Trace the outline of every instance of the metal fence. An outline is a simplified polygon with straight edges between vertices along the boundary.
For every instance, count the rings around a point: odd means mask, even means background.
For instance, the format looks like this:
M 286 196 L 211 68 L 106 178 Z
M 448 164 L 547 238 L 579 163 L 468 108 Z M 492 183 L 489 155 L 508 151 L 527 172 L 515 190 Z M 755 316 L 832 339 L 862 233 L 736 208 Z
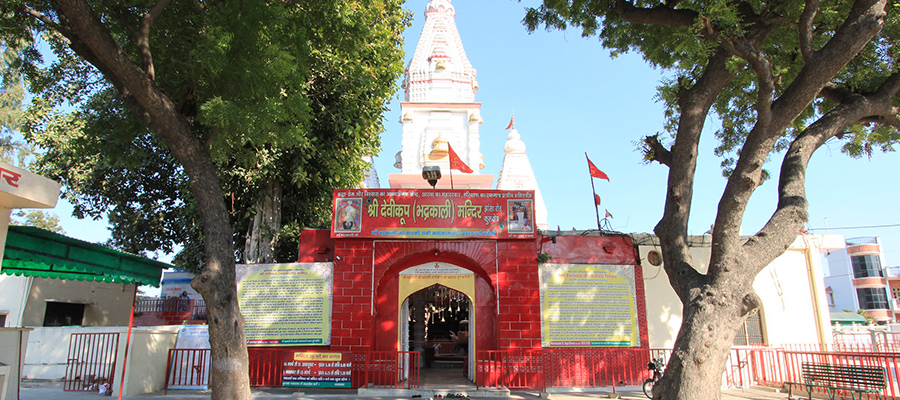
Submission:
M 476 352 L 476 382 L 479 387 L 505 387 L 511 389 L 545 390 L 549 388 L 594 388 L 599 387 L 610 388 L 639 386 L 649 375 L 646 366 L 649 359 L 647 352 L 641 349 L 605 348 L 547 348 L 536 350 L 518 350 L 484 351 Z
M 171 389 L 185 389 L 202 388 L 207 387 L 209 379 L 210 361 L 210 349 L 170 349 L 168 355 L 165 390 L 165 394 Z
M 119 339 L 119 332 L 111 333 L 71 333 L 64 382 L 63 391 L 98 391 L 99 385 L 107 384 L 113 386 Z
M 371 351 L 367 352 L 354 353 L 353 370 L 353 387 L 387 389 L 412 389 L 420 387 L 420 353 L 413 351 Z
M 651 349 L 649 353 L 641 349 L 551 349 L 482 351 L 476 353 L 476 381 L 479 388 L 504 387 L 514 390 L 526 389 L 543 391 L 549 388 L 636 387 L 651 375 L 645 364 L 652 358 L 661 358 L 667 363 L 672 349 Z M 885 399 L 900 400 L 900 352 L 843 351 L 844 347 L 809 345 L 793 345 L 771 346 L 761 345 L 731 348 L 722 379 L 722 388 L 745 388 L 755 385 L 782 387 L 785 381 L 798 382 L 801 378 L 801 366 L 803 362 L 815 362 L 851 366 L 878 366 L 886 369 L 887 387 L 880 396 Z M 352 365 L 353 387 L 411 389 L 420 388 L 419 352 L 378 351 L 353 353 Z M 173 349 L 170 353 L 167 385 L 187 384 L 206 385 L 208 378 L 209 350 Z M 251 348 L 251 386 L 280 386 L 284 354 L 289 353 L 284 349 Z M 878 398 L 873 394 L 864 398 Z

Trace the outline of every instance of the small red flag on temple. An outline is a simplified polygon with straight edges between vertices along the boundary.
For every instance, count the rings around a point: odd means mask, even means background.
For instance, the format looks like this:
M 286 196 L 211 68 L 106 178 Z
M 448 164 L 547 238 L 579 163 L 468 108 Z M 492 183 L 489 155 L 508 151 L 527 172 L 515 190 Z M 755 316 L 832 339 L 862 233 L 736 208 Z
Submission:
M 587 156 L 587 154 L 586 153 L 586 157 L 589 167 L 590 175 L 595 178 L 604 179 L 608 181 L 609 181 L 609 177 L 603 172 L 596 167 Z
M 505 130 L 509 130 L 509 129 L 514 127 L 514 111 L 513 113 L 509 124 L 505 129 Z
M 613 215 L 607 210 L 605 210 L 605 217 L 608 218 L 613 218 Z
M 601 204 L 601 200 L 600 196 L 595 193 L 594 194 L 595 205 L 599 206 Z
M 471 173 L 474 171 L 470 167 L 466 165 L 454 151 L 450 145 L 448 144 L 449 155 L 450 169 L 455 169 L 460 171 L 464 173 Z

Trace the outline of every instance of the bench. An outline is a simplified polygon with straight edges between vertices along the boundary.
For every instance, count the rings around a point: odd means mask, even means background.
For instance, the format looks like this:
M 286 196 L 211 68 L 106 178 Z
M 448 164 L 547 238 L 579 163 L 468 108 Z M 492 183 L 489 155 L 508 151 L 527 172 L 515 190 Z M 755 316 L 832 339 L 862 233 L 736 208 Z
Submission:
M 801 369 L 801 382 L 785 382 L 789 390 L 788 398 L 792 399 L 792 390 L 794 385 L 805 387 L 810 399 L 812 399 L 812 387 L 824 388 L 830 399 L 834 400 L 837 391 L 845 391 L 851 394 L 852 399 L 862 399 L 863 394 L 875 393 L 878 399 L 882 399 L 880 393 L 886 388 L 885 372 L 884 368 L 880 367 L 837 365 L 803 362 Z

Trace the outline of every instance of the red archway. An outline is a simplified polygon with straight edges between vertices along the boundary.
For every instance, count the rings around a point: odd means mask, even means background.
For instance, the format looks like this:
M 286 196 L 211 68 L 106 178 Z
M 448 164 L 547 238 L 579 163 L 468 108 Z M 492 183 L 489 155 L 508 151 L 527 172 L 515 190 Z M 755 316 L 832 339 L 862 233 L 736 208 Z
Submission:
M 496 275 L 496 251 L 495 242 L 470 241 L 386 241 L 375 243 L 375 263 L 374 267 L 376 280 L 374 308 L 375 328 L 373 334 L 374 351 L 400 351 L 399 304 L 403 299 L 399 299 L 399 273 L 407 268 L 428 263 L 445 263 L 474 272 L 474 297 L 472 303 L 474 319 L 469 322 L 475 325 L 475 348 L 479 350 L 496 350 L 498 346 L 498 338 Z

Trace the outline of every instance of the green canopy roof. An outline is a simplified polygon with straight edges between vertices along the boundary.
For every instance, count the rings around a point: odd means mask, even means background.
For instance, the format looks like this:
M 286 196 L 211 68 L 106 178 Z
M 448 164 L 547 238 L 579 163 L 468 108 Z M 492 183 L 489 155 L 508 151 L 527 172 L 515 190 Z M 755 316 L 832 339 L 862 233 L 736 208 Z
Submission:
M 843 325 L 848 325 L 854 323 L 865 324 L 867 321 L 865 317 L 856 313 L 847 312 L 832 311 L 830 314 L 830 319 L 832 323 L 837 323 Z
M 168 264 L 132 254 L 110 249 L 106 247 L 61 235 L 38 228 L 21 226 L 9 226 L 5 250 L 0 272 L 10 275 L 73 280 L 118 283 L 135 283 L 141 285 L 159 286 L 162 269 L 173 268 Z

